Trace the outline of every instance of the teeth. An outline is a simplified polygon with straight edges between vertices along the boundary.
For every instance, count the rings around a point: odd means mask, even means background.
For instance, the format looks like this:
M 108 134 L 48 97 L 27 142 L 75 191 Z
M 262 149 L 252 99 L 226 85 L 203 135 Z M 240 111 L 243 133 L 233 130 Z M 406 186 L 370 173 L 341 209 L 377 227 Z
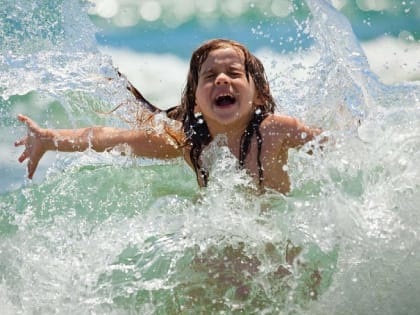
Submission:
M 225 105 L 229 105 L 233 104 L 236 100 L 234 96 L 231 94 L 225 94 L 217 96 L 215 101 L 216 105 L 221 106 Z

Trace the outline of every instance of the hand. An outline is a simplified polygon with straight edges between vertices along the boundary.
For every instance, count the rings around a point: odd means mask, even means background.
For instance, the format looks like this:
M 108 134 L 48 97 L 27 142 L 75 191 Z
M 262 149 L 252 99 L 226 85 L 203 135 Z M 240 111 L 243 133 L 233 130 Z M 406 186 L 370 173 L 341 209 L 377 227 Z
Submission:
M 25 123 L 28 128 L 28 132 L 27 136 L 15 142 L 15 147 L 25 145 L 25 150 L 20 156 L 18 160 L 21 163 L 27 159 L 29 159 L 27 166 L 28 172 L 28 178 L 32 179 L 34 173 L 37 167 L 40 160 L 44 154 L 47 150 L 43 141 L 43 139 L 47 138 L 49 134 L 48 130 L 40 128 L 35 122 L 28 117 L 20 114 L 17 117 L 20 121 Z

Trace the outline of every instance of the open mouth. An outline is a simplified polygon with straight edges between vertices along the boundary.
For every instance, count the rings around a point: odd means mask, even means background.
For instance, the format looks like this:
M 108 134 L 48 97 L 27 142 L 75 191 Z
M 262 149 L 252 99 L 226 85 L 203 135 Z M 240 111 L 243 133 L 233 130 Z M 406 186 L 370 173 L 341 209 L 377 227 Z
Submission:
M 229 94 L 223 94 L 225 95 L 221 95 L 217 97 L 216 96 L 215 103 L 218 106 L 226 106 L 234 104 L 236 102 L 236 98 L 233 95 Z

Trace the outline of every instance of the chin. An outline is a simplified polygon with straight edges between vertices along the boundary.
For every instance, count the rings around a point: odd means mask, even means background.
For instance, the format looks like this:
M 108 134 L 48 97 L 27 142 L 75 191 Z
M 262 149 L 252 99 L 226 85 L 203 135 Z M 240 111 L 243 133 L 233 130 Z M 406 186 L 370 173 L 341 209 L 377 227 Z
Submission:
M 234 115 L 236 116 L 222 117 L 219 116 L 218 122 L 220 122 L 218 123 L 224 126 L 228 126 L 233 125 L 241 121 L 241 119 L 239 115 Z

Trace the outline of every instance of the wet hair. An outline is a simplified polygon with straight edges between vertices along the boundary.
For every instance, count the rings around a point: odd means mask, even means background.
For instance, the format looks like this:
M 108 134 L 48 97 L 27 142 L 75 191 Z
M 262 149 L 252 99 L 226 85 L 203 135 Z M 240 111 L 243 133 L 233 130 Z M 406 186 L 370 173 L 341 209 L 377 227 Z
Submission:
M 198 85 L 199 75 L 202 65 L 206 60 L 210 52 L 218 49 L 231 47 L 241 53 L 244 58 L 245 73 L 248 80 L 253 79 L 260 104 L 254 104 L 255 108 L 255 112 L 244 133 L 241 138 L 239 161 L 240 166 L 243 167 L 245 162 L 246 157 L 249 152 L 251 140 L 254 134 L 256 135 L 258 147 L 258 155 L 259 183 L 261 184 L 263 180 L 263 171 L 260 158 L 262 143 L 262 139 L 259 127 L 261 123 L 267 115 L 274 112 L 275 106 L 275 102 L 271 94 L 265 71 L 263 65 L 260 60 L 256 57 L 243 45 L 235 41 L 223 39 L 215 39 L 206 42 L 194 51 L 192 55 L 186 85 L 183 91 L 181 101 L 181 105 L 169 110 L 168 116 L 182 121 L 187 143 L 191 146 L 190 159 L 197 176 L 197 180 L 205 187 L 208 181 L 208 171 L 200 164 L 200 156 L 204 147 L 210 143 L 212 139 L 207 126 L 202 116 L 197 116 L 194 111 L 196 90 Z

